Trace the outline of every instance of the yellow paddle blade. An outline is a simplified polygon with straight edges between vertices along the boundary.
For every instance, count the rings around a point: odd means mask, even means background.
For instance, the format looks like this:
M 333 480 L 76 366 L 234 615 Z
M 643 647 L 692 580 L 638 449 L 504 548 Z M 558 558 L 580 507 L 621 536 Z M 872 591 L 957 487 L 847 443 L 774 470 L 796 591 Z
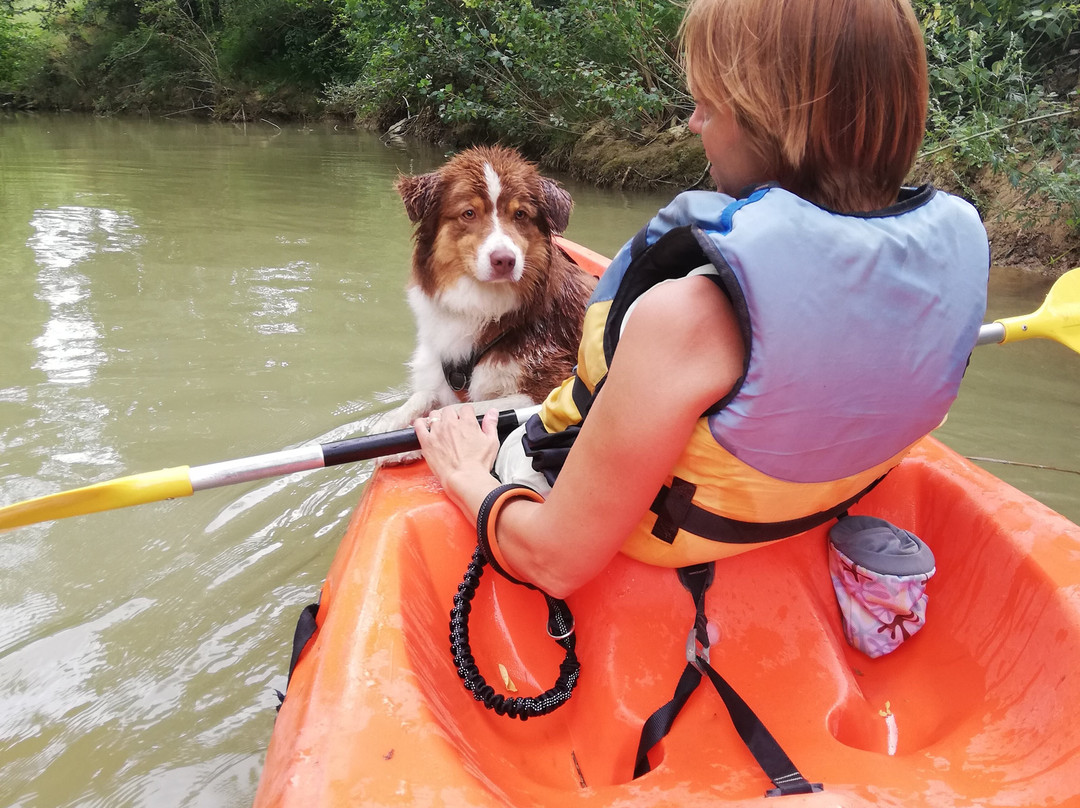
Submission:
M 189 476 L 189 466 L 182 466 L 120 478 L 17 503 L 0 509 L 0 530 L 51 520 L 192 495 L 193 491 Z
M 1043 303 L 1037 311 L 1028 315 L 1002 319 L 995 321 L 1005 327 L 1005 336 L 1002 342 L 1007 342 L 1035 338 L 1053 339 L 1080 353 L 1080 266 L 1064 274 L 1055 282 Z

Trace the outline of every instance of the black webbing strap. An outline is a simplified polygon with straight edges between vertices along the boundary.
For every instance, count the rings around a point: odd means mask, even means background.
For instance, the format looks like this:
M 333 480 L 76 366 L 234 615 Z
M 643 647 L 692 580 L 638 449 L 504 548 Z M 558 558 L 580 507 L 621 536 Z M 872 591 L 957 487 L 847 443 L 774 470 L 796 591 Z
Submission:
M 525 485 L 507 484 L 495 488 L 485 497 L 478 511 L 477 524 L 478 544 L 455 595 L 450 616 L 450 641 L 455 667 L 464 685 L 476 699 L 498 714 L 523 720 L 549 713 L 563 704 L 570 698 L 580 675 L 580 663 L 576 655 L 576 639 L 573 616 L 565 602 L 549 595 L 532 584 L 513 577 L 497 560 L 492 532 L 496 517 L 493 513 L 502 501 L 524 494 L 539 496 Z M 509 697 L 495 691 L 480 673 L 470 647 L 469 616 L 483 570 L 487 564 L 509 580 L 543 594 L 548 608 L 547 633 L 565 652 L 556 681 L 551 688 L 535 697 Z
M 712 582 L 714 565 L 710 563 L 683 568 L 678 571 L 680 580 L 689 591 L 695 602 L 695 621 L 687 642 L 688 663 L 681 676 L 672 699 L 651 715 L 644 724 L 637 754 L 634 773 L 635 779 L 651 770 L 647 754 L 668 733 L 681 710 L 705 674 L 724 702 L 736 730 L 759 765 L 776 787 L 765 792 L 768 797 L 818 792 L 823 790 L 821 783 L 811 783 L 803 776 L 751 708 L 709 663 L 709 643 L 704 605 L 705 593 Z
M 464 685 L 476 699 L 498 714 L 523 720 L 549 713 L 566 702 L 572 694 L 580 675 L 580 664 L 576 655 L 576 640 L 573 617 L 565 603 L 544 593 L 549 612 L 547 628 L 548 634 L 565 652 L 556 681 L 551 688 L 535 697 L 509 697 L 499 693 L 487 682 L 480 672 L 471 650 L 468 624 L 471 607 L 484 567 L 488 562 L 482 548 L 478 546 L 453 599 L 453 607 L 450 614 L 450 635 L 451 649 L 456 670 Z
M 732 544 L 749 544 L 769 542 L 794 536 L 822 525 L 842 515 L 884 479 L 884 474 L 851 497 L 823 511 L 791 520 L 772 522 L 751 522 L 738 520 L 713 513 L 692 503 L 696 488 L 694 484 L 677 477 L 673 478 L 671 485 L 662 486 L 649 509 L 658 515 L 651 534 L 668 544 L 673 543 L 679 529 L 709 540 Z
M 285 692 L 276 691 L 279 701 L 277 708 L 279 710 L 284 700 L 294 671 L 298 663 L 300 656 L 317 629 L 317 622 L 316 618 L 320 603 L 316 602 L 308 605 L 300 613 L 294 633 L 293 643 Z

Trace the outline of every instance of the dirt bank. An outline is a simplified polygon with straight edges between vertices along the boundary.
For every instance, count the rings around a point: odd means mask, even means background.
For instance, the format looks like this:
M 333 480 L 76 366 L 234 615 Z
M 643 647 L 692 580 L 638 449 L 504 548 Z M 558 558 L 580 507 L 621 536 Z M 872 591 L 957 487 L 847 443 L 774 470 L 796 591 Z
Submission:
M 992 263 L 996 266 L 1015 266 L 1057 276 L 1080 264 L 1080 224 L 1071 225 L 1056 207 L 1040 196 L 1030 196 L 1012 185 L 1004 173 L 994 173 L 987 167 L 972 176 L 960 176 L 945 165 L 929 168 L 917 165 L 914 172 L 921 172 L 920 181 L 932 181 L 935 185 L 971 200 L 982 214 L 990 238 Z
M 1057 276 L 1080 263 L 1080 227 L 1072 226 L 1043 199 L 1028 196 L 1012 185 L 1004 174 L 984 169 L 973 176 L 961 174 L 945 163 L 920 162 L 913 170 L 909 180 L 915 184 L 926 182 L 971 200 L 982 214 L 991 242 L 992 263 L 997 266 L 1014 266 Z M 681 189 L 713 187 L 707 172 L 707 162 L 698 138 L 683 125 L 656 134 L 639 144 L 620 139 L 609 129 L 597 126 L 578 141 L 569 154 L 550 161 L 581 179 L 602 186 L 635 189 L 669 188 L 674 192 Z

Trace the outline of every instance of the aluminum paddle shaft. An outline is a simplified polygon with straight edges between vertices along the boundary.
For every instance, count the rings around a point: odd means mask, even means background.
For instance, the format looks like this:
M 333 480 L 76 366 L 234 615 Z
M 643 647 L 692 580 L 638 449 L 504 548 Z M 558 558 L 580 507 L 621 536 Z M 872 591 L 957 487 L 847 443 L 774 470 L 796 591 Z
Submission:
M 181 466 L 120 478 L 33 499 L 0 508 L 0 530 L 8 529 L 51 520 L 188 496 L 199 491 L 417 450 L 420 446 L 413 428 L 406 429 L 371 435 L 324 444 L 313 444 L 271 453 L 191 467 Z M 538 406 L 500 412 L 497 425 L 501 440 L 538 410 Z

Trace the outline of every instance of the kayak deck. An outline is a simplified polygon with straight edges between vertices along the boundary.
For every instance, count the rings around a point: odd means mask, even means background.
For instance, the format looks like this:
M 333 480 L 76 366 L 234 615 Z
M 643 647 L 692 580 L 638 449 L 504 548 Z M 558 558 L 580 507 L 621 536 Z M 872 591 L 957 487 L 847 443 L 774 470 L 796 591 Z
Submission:
M 449 655 L 448 617 L 451 601 L 475 544 L 475 533 L 421 464 L 376 472 L 322 588 L 317 633 L 300 659 L 275 727 L 255 806 L 421 805 L 482 806 L 762 804 L 769 783 L 738 736 L 716 692 L 701 686 L 652 756 L 653 772 L 630 779 L 643 720 L 670 698 L 683 667 L 694 607 L 672 571 L 643 565 L 619 555 L 602 575 L 567 600 L 576 617 L 581 680 L 570 702 L 551 715 L 518 722 L 487 711 L 463 688 Z M 718 562 L 706 610 L 721 632 L 711 663 L 749 703 L 805 775 L 826 787 L 820 794 L 783 797 L 780 806 L 1069 805 L 1080 801 L 1080 723 L 1073 717 L 1080 700 L 1080 529 L 929 438 L 852 511 L 880 516 L 922 536 L 938 559 L 924 629 L 891 655 L 872 660 L 846 645 L 828 572 L 823 529 Z M 480 672 L 502 693 L 500 663 L 521 695 L 539 693 L 554 681 L 563 652 L 546 636 L 544 599 L 487 571 L 479 587 L 469 628 Z

